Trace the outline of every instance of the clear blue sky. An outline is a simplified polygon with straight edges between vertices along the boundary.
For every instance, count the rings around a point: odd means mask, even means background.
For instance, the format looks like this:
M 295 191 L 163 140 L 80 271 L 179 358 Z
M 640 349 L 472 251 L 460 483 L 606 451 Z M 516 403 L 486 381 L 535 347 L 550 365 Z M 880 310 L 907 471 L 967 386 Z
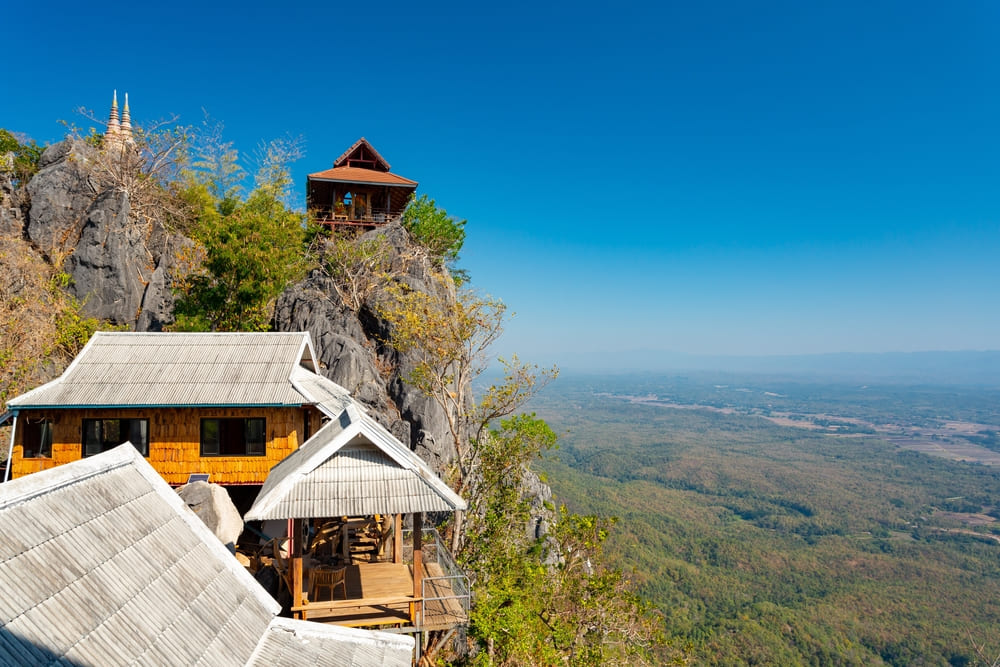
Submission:
M 607 366 L 619 351 L 660 350 L 702 354 L 773 354 L 980 349 L 1000 349 L 1000 6 L 992 2 L 713 2 L 623 3 L 315 3 L 128 3 L 9 3 L 2 11 L 6 70 L 0 78 L 0 125 L 48 142 L 61 137 L 60 118 L 87 124 L 72 111 L 82 104 L 105 116 L 112 89 L 130 93 L 134 121 L 149 121 L 175 113 L 196 124 L 205 109 L 225 124 L 228 137 L 248 156 L 259 141 L 287 134 L 304 136 L 308 156 L 294 166 L 296 182 L 322 169 L 363 134 L 402 175 L 412 178 L 452 214 L 469 219 L 463 262 L 478 287 L 505 300 L 516 314 L 498 351 L 567 366 Z

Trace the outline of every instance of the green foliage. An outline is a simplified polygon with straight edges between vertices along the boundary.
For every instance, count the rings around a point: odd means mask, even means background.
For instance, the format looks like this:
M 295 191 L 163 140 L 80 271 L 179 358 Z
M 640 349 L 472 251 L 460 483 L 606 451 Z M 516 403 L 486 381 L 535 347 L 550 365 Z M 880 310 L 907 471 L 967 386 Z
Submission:
M 178 330 L 261 331 L 269 328 L 273 301 L 286 285 L 300 276 L 304 268 L 302 217 L 289 209 L 271 193 L 257 190 L 228 216 L 210 212 L 203 215 L 195 231 L 197 239 L 204 248 L 203 271 L 187 277 L 182 296 L 176 307 Z
M 621 571 L 605 567 L 602 551 L 613 520 L 573 514 L 562 508 L 549 535 L 538 540 L 528 529 L 531 519 L 531 506 L 524 487 L 524 477 L 531 463 L 543 452 L 555 447 L 556 435 L 546 423 L 531 413 L 500 420 L 498 429 L 490 431 L 479 446 L 481 479 L 467 526 L 467 539 L 460 559 L 474 575 L 474 604 L 470 614 L 470 636 L 480 648 L 468 662 L 475 665 L 527 665 L 664 664 L 668 658 L 681 660 L 683 654 L 671 651 L 663 642 L 658 615 L 637 597 Z
M 0 171 L 9 170 L 13 175 L 15 182 L 24 184 L 37 172 L 39 161 L 45 146 L 39 146 L 34 140 L 27 140 L 23 141 L 6 129 L 0 128 Z M 5 158 L 9 154 L 9 163 L 5 163 Z
M 270 327 L 274 299 L 292 282 L 302 276 L 307 263 L 304 241 L 306 237 L 303 216 L 285 205 L 290 181 L 288 163 L 299 155 L 297 142 L 275 141 L 263 147 L 254 189 L 243 202 L 238 199 L 237 177 L 242 173 L 236 162 L 236 156 L 230 144 L 221 143 L 221 132 L 206 146 L 201 147 L 195 170 L 187 172 L 188 185 L 181 194 L 195 221 L 190 232 L 201 247 L 200 270 L 186 276 L 175 310 L 175 330 L 262 331 Z
M 457 261 L 464 242 L 466 220 L 461 220 L 448 215 L 444 209 L 438 207 L 433 199 L 429 199 L 426 194 L 411 199 L 402 215 L 402 223 L 417 242 L 424 246 L 434 259 L 450 265 Z

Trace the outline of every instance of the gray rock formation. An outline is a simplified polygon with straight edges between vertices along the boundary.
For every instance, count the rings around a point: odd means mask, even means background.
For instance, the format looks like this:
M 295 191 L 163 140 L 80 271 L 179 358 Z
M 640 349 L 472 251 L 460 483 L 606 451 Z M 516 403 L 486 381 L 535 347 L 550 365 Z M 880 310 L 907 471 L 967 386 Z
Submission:
M 274 325 L 278 331 L 309 331 L 316 345 L 325 375 L 347 389 L 368 408 L 375 418 L 440 472 L 456 458 L 445 414 L 440 406 L 403 381 L 413 367 L 413 361 L 382 344 L 389 334 L 387 325 L 378 315 L 378 293 L 371 295 L 357 313 L 346 306 L 333 286 L 333 280 L 321 269 L 316 269 L 303 281 L 285 291 L 277 301 Z M 407 232 L 396 223 L 367 233 L 366 237 L 384 236 L 392 248 L 392 273 L 412 288 L 423 291 L 442 289 L 440 281 L 433 279 L 433 267 L 423 254 L 415 251 Z
M 176 491 L 181 498 L 222 542 L 233 549 L 244 527 L 244 523 L 241 516 L 224 487 L 206 482 L 198 481 L 179 487 Z
M 101 188 L 93 174 L 98 150 L 81 140 L 66 140 L 50 147 L 43 153 L 39 171 L 27 186 L 31 203 L 25 234 L 29 241 L 52 262 L 60 263 L 71 279 L 69 290 L 83 305 L 83 314 L 138 330 L 159 330 L 173 319 L 173 283 L 178 251 L 191 242 L 181 236 L 166 233 L 160 221 L 135 221 L 127 195 L 112 188 Z
M 7 166 L 4 156 L 0 155 L 0 236 L 20 238 L 24 224 L 24 217 L 22 207 L 23 201 L 26 197 L 26 193 L 22 188 L 17 188 L 14 182 L 12 173 L 3 167 Z

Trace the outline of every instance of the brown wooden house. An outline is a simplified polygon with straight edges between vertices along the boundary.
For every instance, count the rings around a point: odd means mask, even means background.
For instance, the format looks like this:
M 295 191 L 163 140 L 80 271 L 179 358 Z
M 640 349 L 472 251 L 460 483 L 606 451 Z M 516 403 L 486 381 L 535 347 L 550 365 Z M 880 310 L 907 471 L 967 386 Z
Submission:
M 331 169 L 310 174 L 307 178 L 307 206 L 317 222 L 328 225 L 342 225 L 372 228 L 398 219 L 417 186 L 417 182 L 392 173 L 388 162 L 362 137 L 335 161 Z
M 97 332 L 60 378 L 8 401 L 8 410 L 14 424 L 10 446 L 11 474 L 15 478 L 103 452 L 125 442 L 131 442 L 169 484 L 185 484 L 192 474 L 208 474 L 210 482 L 226 485 L 262 485 L 272 467 L 294 451 L 320 429 L 324 420 L 337 417 L 352 400 L 346 390 L 315 372 L 318 366 L 309 333 L 167 333 Z

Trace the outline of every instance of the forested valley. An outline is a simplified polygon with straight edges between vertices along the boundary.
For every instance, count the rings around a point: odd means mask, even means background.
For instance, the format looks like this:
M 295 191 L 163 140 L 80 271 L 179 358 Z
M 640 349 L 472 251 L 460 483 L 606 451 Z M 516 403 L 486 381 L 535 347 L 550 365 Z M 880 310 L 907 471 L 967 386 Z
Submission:
M 996 390 L 956 386 L 829 384 L 775 379 L 654 376 L 575 377 L 565 374 L 531 406 L 559 433 L 560 447 L 544 464 L 555 494 L 573 510 L 618 516 L 608 550 L 664 615 L 667 633 L 689 648 L 696 664 L 818 664 L 965 665 L 994 664 L 1000 645 L 1000 468 L 956 459 L 970 442 L 988 457 L 1000 419 L 1000 395 Z M 923 428 L 942 455 L 932 456 L 913 448 L 913 428 Z

